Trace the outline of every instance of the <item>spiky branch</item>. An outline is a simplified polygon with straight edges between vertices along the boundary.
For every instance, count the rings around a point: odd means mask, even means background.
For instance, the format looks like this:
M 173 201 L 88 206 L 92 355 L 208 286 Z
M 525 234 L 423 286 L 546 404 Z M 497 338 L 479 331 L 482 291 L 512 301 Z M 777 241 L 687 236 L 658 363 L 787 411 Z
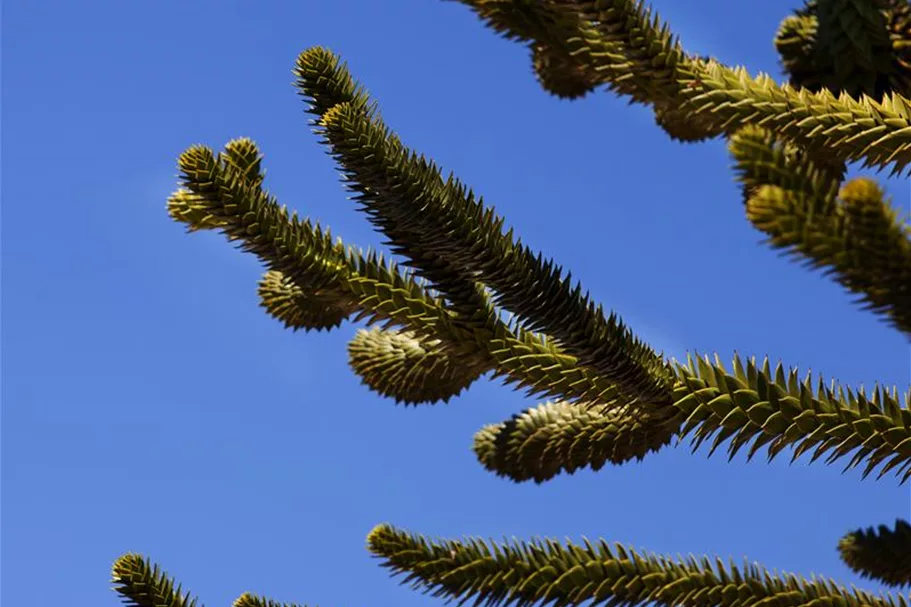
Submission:
M 176 585 L 173 579 L 146 558 L 134 553 L 128 553 L 118 558 L 113 567 L 113 576 L 114 589 L 120 596 L 124 603 L 132 607 L 197 607 L 197 599 L 191 597 L 189 593 L 182 593 L 181 586 Z M 245 592 L 233 602 L 233 607 L 300 607 L 292 603 L 281 603 Z
M 349 363 L 365 384 L 378 393 L 406 403 L 448 401 L 486 372 L 553 400 L 477 433 L 474 450 L 485 467 L 512 480 L 542 482 L 561 472 L 629 462 L 690 436 L 694 450 L 710 442 L 709 455 L 726 443 L 730 458 L 746 448 L 748 459 L 765 447 L 769 460 L 790 448 L 793 460 L 808 452 L 828 463 L 850 456 L 845 469 L 863 466 L 863 475 L 893 473 L 903 484 L 911 475 L 911 395 L 876 386 L 871 393 L 799 378 L 796 370 L 735 356 L 732 373 L 717 358 L 689 356 L 686 365 L 662 359 L 613 313 L 607 314 L 555 263 L 521 243 L 490 206 L 452 175 L 446 178 L 433 162 L 405 146 L 380 116 L 378 106 L 331 51 L 317 47 L 300 54 L 294 74 L 316 131 L 341 168 L 349 190 L 410 272 L 374 253 L 346 246 L 318 225 L 291 214 L 263 189 L 262 157 L 251 140 L 234 140 L 219 155 L 204 146 L 192 146 L 179 159 L 183 188 L 169 199 L 169 214 L 192 230 L 215 229 L 267 265 L 258 290 L 262 307 L 290 329 L 329 330 L 350 319 L 378 325 L 358 332 L 349 344 Z M 749 221 L 777 248 L 830 275 L 894 327 L 911 337 L 911 229 L 872 179 L 844 180 L 848 161 L 901 173 L 911 164 L 911 5 L 903 0 L 811 0 L 782 23 L 775 41 L 791 80 L 786 84 L 686 52 L 668 26 L 641 0 L 461 0 L 498 33 L 528 46 L 540 85 L 559 97 L 576 98 L 601 87 L 654 109 L 656 121 L 674 140 L 691 141 L 727 136 Z M 824 581 L 772 575 L 757 566 L 736 567 L 642 555 L 628 549 L 547 543 L 488 545 L 476 540 L 439 543 L 380 525 L 369 537 L 370 548 L 396 573 L 438 595 L 490 604 L 543 602 L 763 607 L 767 605 L 905 607 L 905 597 L 876 597 Z M 843 559 L 854 571 L 896 586 L 911 582 L 911 545 L 907 522 L 894 528 L 851 532 L 838 545 Z M 119 592 L 134 604 L 190 607 L 190 598 L 142 558 L 127 554 L 114 568 Z M 243 594 L 236 607 L 277 607 L 277 603 Z
M 138 554 L 129 553 L 122 556 L 115 561 L 112 574 L 114 589 L 121 597 L 124 603 L 133 607 L 196 607 L 197 599 L 191 596 L 189 592 L 183 592 L 181 586 L 175 584 L 173 580 L 157 566 Z
M 379 525 L 368 535 L 368 548 L 392 574 L 402 576 L 402 583 L 435 596 L 464 602 L 473 599 L 475 605 L 510 605 L 521 606 L 552 603 L 556 605 L 615 605 L 629 607 L 652 604 L 667 607 L 686 605 L 694 607 L 756 607 L 774 605 L 809 607 L 816 605 L 851 607 L 907 607 L 907 601 L 903 595 L 876 596 L 860 590 L 849 590 L 830 580 L 820 579 L 807 580 L 792 574 L 774 575 L 759 565 L 746 563 L 742 568 L 709 557 L 680 559 L 645 554 L 618 544 L 613 548 L 602 540 L 595 544 L 586 541 L 581 545 L 546 540 L 494 543 L 472 538 L 436 541 L 402 531 L 388 525 Z

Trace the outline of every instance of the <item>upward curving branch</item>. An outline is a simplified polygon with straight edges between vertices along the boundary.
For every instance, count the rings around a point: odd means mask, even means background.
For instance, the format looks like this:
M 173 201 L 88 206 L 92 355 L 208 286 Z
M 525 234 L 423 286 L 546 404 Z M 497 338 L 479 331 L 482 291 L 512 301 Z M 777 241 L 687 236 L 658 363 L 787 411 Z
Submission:
M 401 273 L 395 264 L 388 263 L 378 254 L 349 247 L 333 239 L 328 230 L 290 213 L 263 189 L 259 153 L 251 140 L 233 140 L 219 156 L 203 146 L 194 146 L 181 155 L 180 166 L 184 187 L 169 199 L 169 212 L 174 219 L 188 224 L 191 230 L 218 229 L 231 241 L 239 242 L 242 249 L 257 256 L 274 274 L 267 274 L 269 283 L 260 287 L 262 302 L 269 312 L 284 322 L 313 322 L 314 305 L 322 306 L 327 300 L 341 310 L 324 310 L 319 322 L 334 320 L 324 314 L 340 314 L 354 308 L 358 319 L 405 328 L 429 340 L 439 340 L 456 366 L 495 374 L 535 394 L 593 402 L 613 402 L 618 388 L 578 362 L 550 340 L 520 327 L 507 327 L 484 296 L 484 314 L 491 320 L 480 328 L 465 323 L 461 317 L 414 276 Z M 316 302 L 305 303 L 299 298 L 308 293 L 320 295 Z M 635 404 L 660 410 L 649 402 Z
M 607 318 L 571 280 L 551 260 L 546 260 L 503 231 L 504 222 L 452 176 L 445 182 L 435 165 L 405 148 L 374 112 L 365 112 L 366 99 L 364 95 L 353 102 L 341 102 L 325 110 L 318 128 L 344 172 L 349 186 L 369 218 L 389 239 L 395 253 L 400 254 L 450 300 L 462 317 L 473 318 L 478 314 L 476 280 L 493 289 L 496 303 L 519 317 L 530 329 L 543 331 L 557 339 L 563 349 L 628 394 L 654 406 L 662 405 L 668 391 L 666 363 L 648 346 L 636 338 L 614 313 Z M 362 90 L 324 52 L 307 51 L 299 61 L 301 76 L 301 87 L 307 96 L 322 100 L 312 105 L 321 111 L 330 104 L 323 90 L 328 77 L 353 84 L 333 86 L 333 90 L 344 89 Z
M 578 284 L 573 287 L 570 276 L 563 278 L 561 268 L 512 238 L 512 230 L 503 235 L 503 220 L 452 177 L 444 184 L 435 166 L 401 146 L 379 122 L 342 103 L 328 112 L 323 121 L 328 142 L 362 203 L 376 225 L 395 243 L 397 251 L 413 259 L 425 250 L 474 275 L 494 290 L 497 303 L 523 320 L 531 330 L 541 330 L 558 339 L 563 349 L 616 385 L 627 394 L 642 401 L 659 403 L 668 391 L 666 363 L 649 346 L 637 339 L 614 313 L 605 318 L 600 307 L 593 304 Z

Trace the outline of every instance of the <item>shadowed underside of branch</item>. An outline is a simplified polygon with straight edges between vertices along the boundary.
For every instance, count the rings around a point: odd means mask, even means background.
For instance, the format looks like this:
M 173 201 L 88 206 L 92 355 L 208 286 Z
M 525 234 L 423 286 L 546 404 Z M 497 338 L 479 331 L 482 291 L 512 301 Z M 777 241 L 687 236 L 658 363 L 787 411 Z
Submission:
M 609 90 L 653 106 L 659 114 L 673 108 L 690 117 L 693 128 L 702 123 L 706 137 L 733 133 L 747 125 L 768 127 L 832 161 L 855 161 L 881 169 L 891 165 L 893 174 L 905 171 L 911 160 L 911 101 L 901 94 L 909 91 L 892 89 L 884 93 L 864 91 L 855 99 L 846 94 L 835 96 L 827 88 L 815 91 L 778 84 L 767 75 L 750 76 L 744 68 L 727 66 L 687 54 L 669 28 L 644 2 L 629 0 L 576 0 L 570 3 L 554 0 L 457 0 L 477 13 L 485 24 L 510 39 L 547 48 L 552 65 L 573 65 L 577 73 L 590 75 L 592 85 L 610 84 Z M 891 49 L 903 48 L 899 40 Z M 819 48 L 814 39 L 813 53 Z
M 911 526 L 907 521 L 897 520 L 893 529 L 881 524 L 878 528 L 860 529 L 848 534 L 840 540 L 838 547 L 842 560 L 854 571 L 865 577 L 875 579 L 891 586 L 911 585 Z
M 504 220 L 452 176 L 445 181 L 436 165 L 404 147 L 375 112 L 362 109 L 371 106 L 361 86 L 355 83 L 339 60 L 323 49 L 313 49 L 302 54 L 298 61 L 299 89 L 311 101 L 310 113 L 323 112 L 317 130 L 342 168 L 349 188 L 372 222 L 387 237 L 394 250 L 432 282 L 464 317 L 471 318 L 478 314 L 477 303 L 461 294 L 475 279 L 493 290 L 496 303 L 515 315 L 529 329 L 543 331 L 557 339 L 563 349 L 622 390 L 646 402 L 660 401 L 667 393 L 665 364 L 647 345 L 638 340 L 614 313 L 604 318 L 602 311 L 553 261 L 544 259 L 512 236 L 512 229 L 503 234 Z M 338 96 L 334 106 L 328 98 L 338 89 L 359 91 L 353 102 Z
M 853 96 L 865 93 L 879 99 L 886 91 L 898 91 L 907 97 L 911 92 L 911 47 L 908 43 L 911 24 L 911 5 L 905 0 L 888 0 L 884 2 L 870 2 L 866 0 L 840 0 L 819 2 L 810 0 L 803 7 L 782 21 L 775 39 L 775 44 L 792 85 L 817 91 L 823 88 L 846 91 Z

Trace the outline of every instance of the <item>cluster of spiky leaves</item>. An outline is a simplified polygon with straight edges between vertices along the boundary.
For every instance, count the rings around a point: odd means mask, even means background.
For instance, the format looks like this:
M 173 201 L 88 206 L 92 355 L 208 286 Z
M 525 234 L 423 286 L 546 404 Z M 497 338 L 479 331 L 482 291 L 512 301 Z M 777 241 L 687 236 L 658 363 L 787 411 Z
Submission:
M 114 590 L 118 593 L 125 604 L 131 607 L 197 607 L 197 599 L 191 596 L 189 592 L 182 592 L 180 586 L 175 587 L 174 580 L 164 572 L 159 567 L 140 555 L 129 553 L 118 558 L 113 566 L 112 579 Z M 233 607 L 307 607 L 289 603 L 281 603 L 245 592 L 233 602 Z
M 841 185 L 841 175 L 832 172 L 831 167 L 817 165 L 812 157 L 786 144 L 771 131 L 755 127 L 746 127 L 731 137 L 729 147 L 736 162 L 735 167 L 744 190 L 746 214 L 752 224 L 768 236 L 767 244 L 805 262 L 807 266 L 821 269 L 858 297 L 866 308 L 884 316 L 891 325 L 911 337 L 911 224 L 894 209 L 883 191 L 871 178 L 857 178 Z
M 294 74 L 316 131 L 339 165 L 349 190 L 409 272 L 371 252 L 348 246 L 315 223 L 291 214 L 263 189 L 262 157 L 251 140 L 232 140 L 220 154 L 196 145 L 180 156 L 182 188 L 168 200 L 169 214 L 192 230 L 218 230 L 268 267 L 258 287 L 262 307 L 289 329 L 329 330 L 350 319 L 376 325 L 358 332 L 349 344 L 349 365 L 374 392 L 408 404 L 448 401 L 485 373 L 554 400 L 482 429 L 475 437 L 475 455 L 488 470 L 518 482 L 547 480 L 560 473 L 633 461 L 689 436 L 694 450 L 708 443 L 710 455 L 724 444 L 730 458 L 744 450 L 749 460 L 764 447 L 769 460 L 789 449 L 794 460 L 806 452 L 829 463 L 850 456 L 845 469 L 863 466 L 863 475 L 892 473 L 904 484 L 911 476 L 911 395 L 876 386 L 871 393 L 799 378 L 797 370 L 734 357 L 730 373 L 717 357 L 689 357 L 685 364 L 663 360 L 613 313 L 605 314 L 560 267 L 515 238 L 501 217 L 454 176 L 444 177 L 434 163 L 406 147 L 382 120 L 377 105 L 330 50 L 316 47 L 300 54 Z M 791 84 L 687 53 L 667 25 L 641 0 L 460 0 L 503 36 L 527 45 L 540 86 L 561 98 L 578 98 L 600 87 L 652 108 L 658 124 L 675 140 L 694 141 L 727 136 L 748 220 L 767 237 L 768 244 L 828 274 L 896 328 L 911 337 L 911 229 L 872 179 L 844 180 L 848 161 L 902 173 L 911 163 L 911 5 L 902 0 L 811 0 L 782 22 L 775 41 Z M 444 597 L 483 604 L 582 603 L 622 605 L 905 607 L 905 597 L 876 597 L 826 581 L 771 574 L 754 564 L 739 568 L 704 559 L 671 560 L 601 543 L 578 546 L 546 542 L 486 544 L 477 540 L 433 542 L 383 525 L 369 534 L 369 549 L 414 586 Z M 839 542 L 841 557 L 854 571 L 891 585 L 911 584 L 911 526 L 900 520 L 895 527 L 854 531 Z M 132 604 L 190 607 L 195 604 L 156 568 L 137 555 L 124 555 L 114 567 L 118 592 Z M 235 607 L 278 607 L 278 603 L 244 594 Z
M 441 341 L 459 366 L 492 371 L 532 393 L 596 402 L 611 401 L 618 391 L 616 386 L 581 364 L 552 341 L 519 326 L 511 327 L 501 320 L 482 289 L 477 290 L 481 310 L 460 315 L 455 306 L 435 295 L 427 285 L 376 254 L 345 246 L 318 225 L 290 214 L 259 186 L 259 180 L 245 177 L 249 170 L 238 169 L 238 158 L 259 157 L 254 143 L 243 138 L 230 142 L 218 157 L 207 147 L 193 146 L 179 158 L 184 187 L 168 200 L 171 216 L 183 222 L 192 217 L 191 230 L 210 228 L 221 230 L 231 241 L 239 241 L 241 248 L 256 255 L 269 269 L 260 286 L 261 303 L 283 323 L 311 329 L 314 315 L 326 326 L 335 320 L 324 313 L 327 302 L 340 309 L 334 314 L 356 310 L 356 318 L 405 328 L 427 339 Z M 307 293 L 320 293 L 321 299 L 295 312 L 287 308 Z
M 730 67 L 686 53 L 672 32 L 644 2 L 632 0 L 458 0 L 476 12 L 488 26 L 508 38 L 531 45 L 546 45 L 553 57 L 562 51 L 562 59 L 589 76 L 592 90 L 601 84 L 617 94 L 629 97 L 631 101 L 652 105 L 659 117 L 671 108 L 694 129 L 703 124 L 703 137 L 730 135 L 746 125 L 765 126 L 834 161 L 860 161 L 866 166 L 884 168 L 891 165 L 893 174 L 905 171 L 911 159 L 911 105 L 907 89 L 891 89 L 881 97 L 871 90 L 855 99 L 845 92 L 835 96 L 827 87 L 814 91 L 778 84 L 765 73 L 753 78 L 743 67 Z M 869 0 L 852 0 L 861 6 Z M 819 45 L 809 43 L 815 54 Z M 901 39 L 894 44 L 903 47 Z
M 375 327 L 368 330 L 359 330 L 348 346 L 350 367 L 362 378 L 363 383 L 379 394 L 407 404 L 447 401 L 461 392 L 478 378 L 484 368 L 473 367 L 450 355 L 444 343 L 438 339 L 431 340 L 421 339 L 409 331 L 385 330 Z
M 887 0 L 880 2 L 856 2 L 852 0 L 823 1 L 807 0 L 802 8 L 783 20 L 776 35 L 775 44 L 792 85 L 816 91 L 826 88 L 846 91 L 853 96 L 866 93 L 879 98 L 888 91 L 911 92 L 911 5 L 905 0 Z
M 341 325 L 352 313 L 355 309 L 343 295 L 302 287 L 279 271 L 267 271 L 259 283 L 258 292 L 262 306 L 270 315 L 279 320 L 288 328 L 294 330 L 317 331 L 334 329 Z
M 129 553 L 122 556 L 115 561 L 112 574 L 115 591 L 120 594 L 126 604 L 137 607 L 195 607 L 198 601 L 187 592 L 183 592 L 181 586 L 175 586 L 174 581 L 158 568 L 140 555 Z

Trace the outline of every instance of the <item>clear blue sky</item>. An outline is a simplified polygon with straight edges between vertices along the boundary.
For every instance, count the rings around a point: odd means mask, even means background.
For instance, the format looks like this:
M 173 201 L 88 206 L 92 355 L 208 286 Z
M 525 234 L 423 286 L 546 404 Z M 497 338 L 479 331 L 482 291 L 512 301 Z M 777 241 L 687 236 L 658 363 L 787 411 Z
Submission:
M 211 607 L 228 604 L 246 590 L 284 601 L 332 606 L 409 606 L 442 604 L 396 584 L 364 549 L 365 534 L 380 521 L 436 536 L 601 537 L 659 553 L 701 553 L 759 561 L 771 568 L 858 582 L 837 559 L 836 541 L 854 527 L 888 523 L 909 515 L 909 488 L 890 476 L 879 482 L 823 465 L 693 456 L 685 445 L 627 467 L 563 476 L 543 486 L 513 484 L 483 471 L 470 449 L 474 431 L 536 402 L 486 379 L 451 404 L 404 409 L 369 392 L 347 367 L 346 343 L 357 327 L 349 324 L 330 334 L 292 334 L 257 306 L 258 264 L 213 234 L 188 235 L 165 215 L 165 198 L 176 186 L 176 157 L 194 142 L 218 148 L 234 137 L 251 136 L 266 154 L 267 185 L 284 203 L 328 225 L 349 243 L 376 245 L 381 239 L 345 195 L 331 160 L 310 131 L 290 74 L 299 51 L 322 44 L 343 55 L 405 142 L 441 162 L 492 203 L 527 242 L 568 266 L 590 291 L 656 347 L 675 357 L 689 351 L 770 355 L 855 386 L 879 381 L 909 387 L 909 350 L 903 338 L 855 307 L 838 286 L 758 245 L 761 236 L 746 223 L 724 143 L 674 144 L 654 125 L 648 110 L 601 92 L 578 102 L 561 102 L 538 89 L 524 48 L 498 38 L 460 4 L 431 0 L 324 2 L 70 2 L 44 1 L 5 3 L 3 53 L 2 599 L 10 607 L 118 605 L 109 585 L 110 564 L 126 550 L 149 555 Z M 687 49 L 779 75 L 771 37 L 797 1 L 655 0 L 654 5 L 675 27 Z M 909 184 L 893 179 L 889 191 L 907 209 Z

